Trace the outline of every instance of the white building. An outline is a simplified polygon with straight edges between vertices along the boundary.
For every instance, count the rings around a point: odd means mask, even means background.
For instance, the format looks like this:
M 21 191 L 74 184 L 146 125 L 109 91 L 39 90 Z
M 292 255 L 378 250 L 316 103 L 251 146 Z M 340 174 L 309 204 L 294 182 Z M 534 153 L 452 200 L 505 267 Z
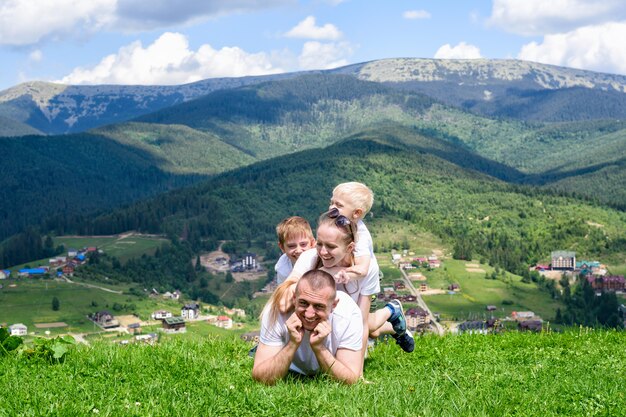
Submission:
M 196 303 L 191 303 L 193 304 L 188 304 L 184 306 L 181 310 L 181 314 L 182 318 L 190 320 L 195 319 L 200 316 L 199 315 L 200 311 L 200 306 Z
M 27 326 L 21 323 L 17 323 L 10 326 L 9 327 L 9 331 L 10 335 L 15 336 L 23 336 L 27 335 Z
M 160 310 L 152 313 L 152 319 L 157 320 L 163 320 L 165 319 L 173 316 L 171 312 L 164 310 Z

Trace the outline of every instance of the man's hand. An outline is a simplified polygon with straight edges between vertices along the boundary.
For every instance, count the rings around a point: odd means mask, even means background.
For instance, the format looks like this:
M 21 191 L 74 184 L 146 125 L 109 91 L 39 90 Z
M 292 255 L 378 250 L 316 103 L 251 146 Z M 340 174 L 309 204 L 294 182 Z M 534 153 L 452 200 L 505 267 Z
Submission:
M 286 322 L 286 325 L 289 332 L 291 342 L 299 346 L 302 341 L 303 336 L 305 331 L 302 325 L 301 321 L 295 313 L 293 313 Z
M 296 284 L 295 283 L 289 286 L 279 304 L 279 311 L 284 314 L 288 312 L 293 309 L 294 305 L 294 298 L 295 288 Z
M 327 336 L 331 333 L 332 328 L 330 322 L 327 320 L 323 320 L 325 321 L 320 322 L 311 333 L 310 340 L 311 348 L 315 349 L 322 345 Z

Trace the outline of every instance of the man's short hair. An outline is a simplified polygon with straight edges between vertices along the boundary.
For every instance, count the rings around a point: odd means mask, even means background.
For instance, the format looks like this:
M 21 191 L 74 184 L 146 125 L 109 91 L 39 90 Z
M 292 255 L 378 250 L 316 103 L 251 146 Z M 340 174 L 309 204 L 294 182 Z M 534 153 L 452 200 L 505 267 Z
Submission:
M 322 270 L 317 269 L 315 270 L 311 270 L 307 272 L 301 277 L 296 286 L 295 294 L 299 294 L 299 289 L 302 282 L 305 281 L 309 284 L 310 288 L 314 291 L 319 291 L 326 288 L 331 288 L 333 291 L 333 300 L 336 296 L 336 284 L 333 276 L 326 272 Z
M 276 227 L 276 233 L 280 244 L 284 245 L 285 241 L 293 237 L 303 236 L 312 239 L 314 238 L 312 230 L 307 220 L 298 216 L 292 216 L 281 221 Z
M 374 196 L 372 190 L 363 183 L 355 182 L 348 182 L 337 185 L 333 190 L 333 194 L 341 194 L 349 198 L 354 206 L 363 210 L 363 216 L 369 212 L 373 204 Z

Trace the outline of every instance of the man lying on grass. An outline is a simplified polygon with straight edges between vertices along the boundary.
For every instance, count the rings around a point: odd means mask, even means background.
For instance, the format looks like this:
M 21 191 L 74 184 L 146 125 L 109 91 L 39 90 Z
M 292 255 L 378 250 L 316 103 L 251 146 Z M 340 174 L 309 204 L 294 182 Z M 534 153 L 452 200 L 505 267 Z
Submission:
M 342 292 L 337 292 L 334 278 L 326 272 L 319 270 L 313 270 L 304 274 L 297 284 L 294 295 L 294 311 L 274 314 L 270 304 L 266 305 L 262 314 L 261 323 L 260 343 L 256 352 L 252 373 L 253 379 L 266 384 L 272 384 L 286 375 L 290 370 L 305 375 L 313 375 L 321 371 L 340 381 L 351 384 L 359 380 L 362 359 L 361 354 L 363 327 L 360 309 L 350 296 Z

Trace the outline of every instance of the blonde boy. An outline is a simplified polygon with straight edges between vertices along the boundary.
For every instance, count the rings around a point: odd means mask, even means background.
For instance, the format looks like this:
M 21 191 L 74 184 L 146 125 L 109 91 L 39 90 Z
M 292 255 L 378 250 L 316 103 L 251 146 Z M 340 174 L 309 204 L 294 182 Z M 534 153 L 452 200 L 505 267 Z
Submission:
M 276 275 L 278 284 L 281 284 L 290 274 L 296 261 L 304 251 L 315 247 L 315 240 L 310 225 L 306 219 L 298 216 L 292 216 L 281 221 L 276 227 L 276 231 L 278 239 L 278 245 L 283 253 L 277 262 L 275 266 Z
M 357 223 L 357 232 L 356 247 L 354 253 L 355 261 L 355 265 L 344 271 L 352 276 L 343 279 L 356 278 L 360 278 L 366 276 L 369 270 L 370 262 L 377 262 L 374 254 L 372 237 L 364 223 L 363 219 L 372 207 L 373 201 L 373 192 L 364 184 L 356 182 L 348 182 L 337 185 L 334 189 L 330 200 L 329 211 L 336 208 L 340 214 Z

